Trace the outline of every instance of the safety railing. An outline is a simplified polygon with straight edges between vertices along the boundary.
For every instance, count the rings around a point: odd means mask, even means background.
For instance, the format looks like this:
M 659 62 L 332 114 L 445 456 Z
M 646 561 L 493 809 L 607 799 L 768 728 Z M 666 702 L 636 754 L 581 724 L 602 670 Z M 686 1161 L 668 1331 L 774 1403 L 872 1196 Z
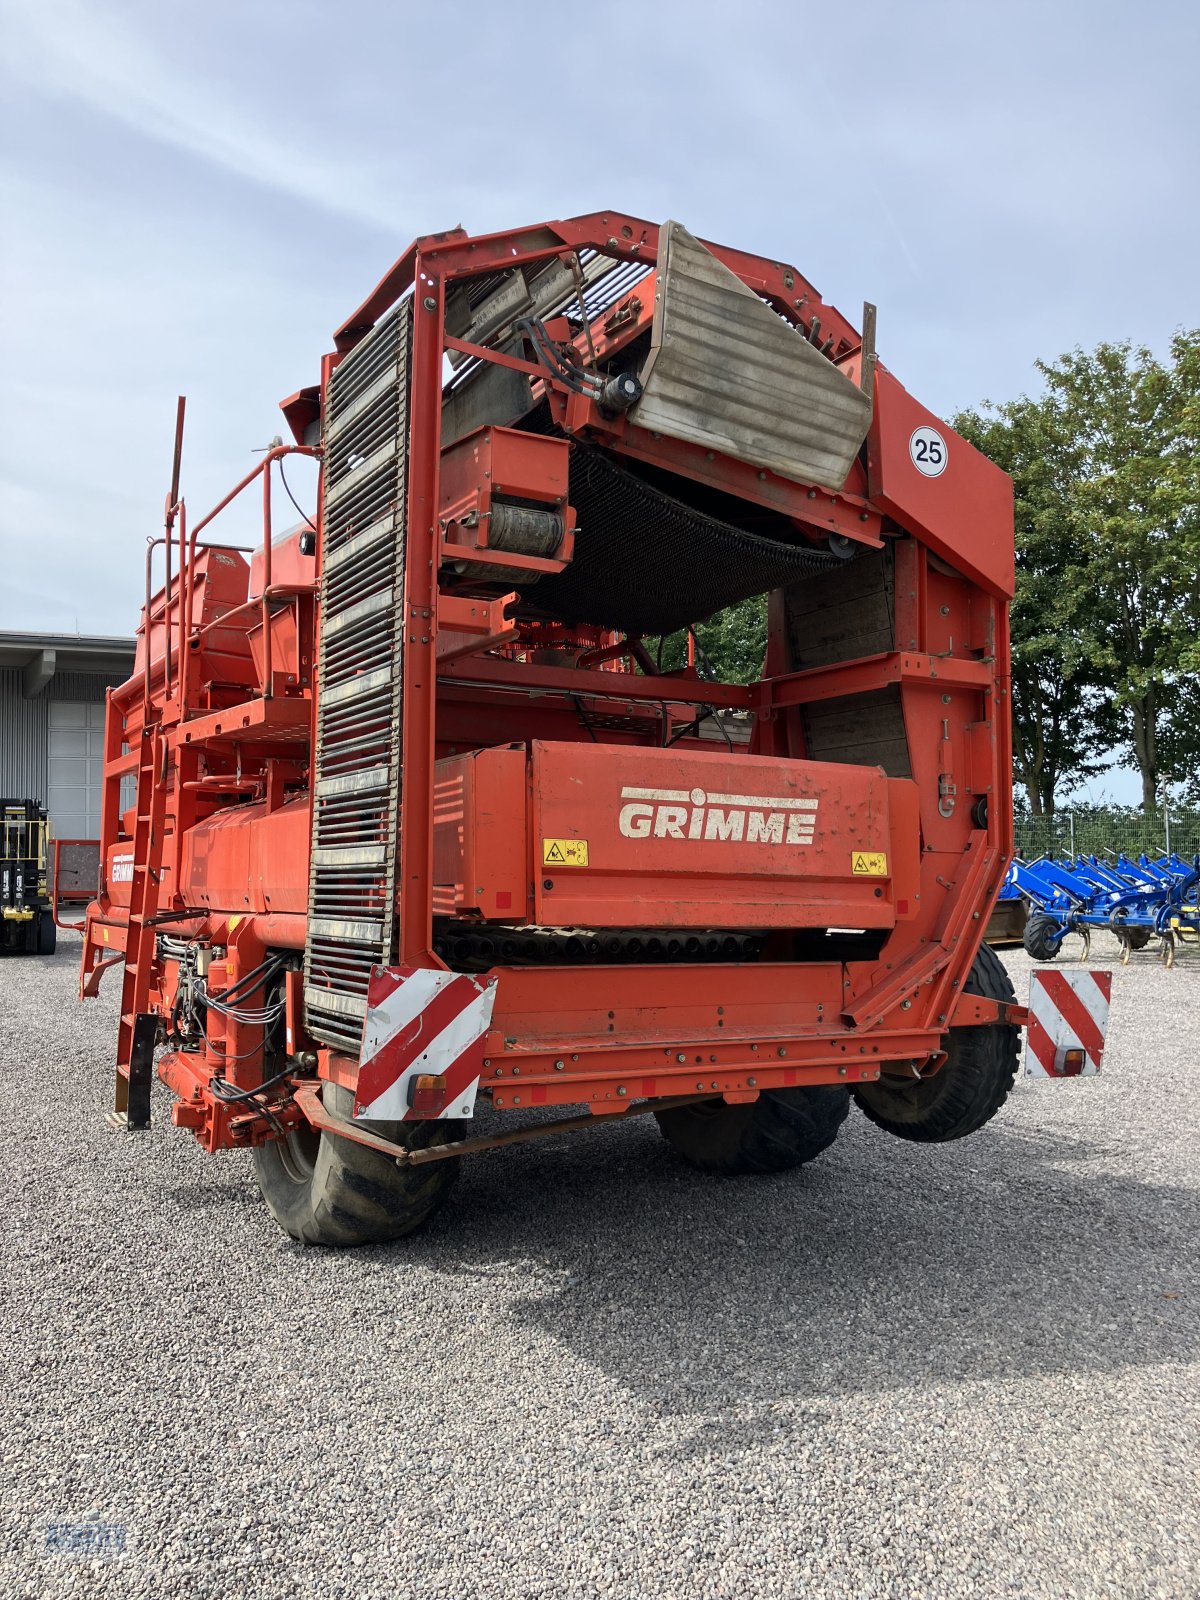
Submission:
M 256 698 L 271 699 L 273 679 L 271 602 L 294 596 L 295 590 L 272 585 L 272 467 L 289 454 L 316 458 L 319 450 L 308 445 L 273 445 L 256 465 L 213 507 L 189 529 L 185 502 L 182 498 L 170 499 L 165 512 L 165 533 L 147 542 L 144 618 L 145 668 L 143 683 L 143 715 L 150 720 L 150 654 L 154 622 L 151 572 L 154 551 L 161 545 L 165 552 L 165 577 L 161 618 L 163 633 L 163 683 L 165 696 L 173 699 L 180 720 L 187 716 L 191 703 L 191 664 L 195 645 L 218 628 L 257 610 L 262 614 L 263 658 Z M 198 555 L 210 549 L 250 554 L 261 550 L 263 561 L 261 592 L 196 628 L 193 619 Z M 262 545 L 237 545 L 200 539 L 200 535 L 259 478 L 262 484 Z M 178 557 L 178 577 L 173 583 L 172 550 Z

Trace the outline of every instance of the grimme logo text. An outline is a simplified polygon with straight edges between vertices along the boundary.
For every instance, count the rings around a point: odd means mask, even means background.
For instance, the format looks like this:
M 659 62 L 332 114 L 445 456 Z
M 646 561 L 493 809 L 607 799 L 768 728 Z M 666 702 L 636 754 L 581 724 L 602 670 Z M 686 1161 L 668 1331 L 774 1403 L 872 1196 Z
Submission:
M 799 845 L 812 844 L 819 802 L 815 799 L 708 792 L 699 788 L 676 790 L 624 787 L 621 791 L 622 806 L 618 818 L 619 831 L 625 837 Z

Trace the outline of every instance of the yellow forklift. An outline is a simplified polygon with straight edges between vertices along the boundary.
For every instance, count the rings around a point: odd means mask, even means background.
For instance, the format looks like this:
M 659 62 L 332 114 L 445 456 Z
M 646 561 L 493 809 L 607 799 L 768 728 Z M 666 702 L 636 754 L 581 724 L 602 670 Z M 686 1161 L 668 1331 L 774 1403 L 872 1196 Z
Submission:
M 0 954 L 53 954 L 56 946 L 56 928 L 48 883 L 49 825 L 45 809 L 33 800 L 0 799 Z

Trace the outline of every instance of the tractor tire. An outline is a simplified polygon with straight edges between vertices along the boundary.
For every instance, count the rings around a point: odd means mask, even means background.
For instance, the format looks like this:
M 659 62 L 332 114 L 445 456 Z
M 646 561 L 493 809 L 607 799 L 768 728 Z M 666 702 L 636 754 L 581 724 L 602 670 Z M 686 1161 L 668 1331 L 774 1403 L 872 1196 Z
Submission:
M 1023 948 L 1032 958 L 1039 961 L 1049 961 L 1055 959 L 1061 947 L 1063 936 L 1055 919 L 1042 913 L 1034 913 L 1027 921 L 1022 938 Z
M 56 949 L 56 936 L 57 930 L 52 913 L 46 910 L 40 914 L 37 953 L 44 956 L 53 955 Z
M 977 1131 L 999 1111 L 1014 1083 L 1018 1062 L 1019 1029 L 1009 1023 L 951 1029 L 946 1040 L 947 1062 L 928 1078 L 904 1078 L 884 1074 L 877 1082 L 856 1087 L 853 1093 L 863 1113 L 879 1127 L 900 1138 L 923 1143 L 949 1142 Z M 963 991 L 1007 1003 L 1015 1003 L 1015 993 L 1000 958 L 985 944 L 978 952 Z
M 444 1202 L 457 1174 L 457 1159 L 401 1168 L 380 1152 L 336 1135 L 306 1127 L 253 1149 L 255 1173 L 269 1211 L 285 1232 L 300 1243 L 334 1247 L 390 1242 L 419 1230 Z M 465 1125 L 462 1120 L 370 1124 L 371 1131 L 395 1142 L 400 1150 L 450 1142 L 463 1136 Z M 349 1090 L 327 1083 L 322 1096 L 332 1114 L 350 1118 L 352 1099 Z
M 654 1113 L 662 1133 L 675 1150 L 695 1167 L 728 1176 L 780 1173 L 810 1162 L 833 1143 L 849 1109 L 849 1092 L 842 1087 L 820 1087 L 765 1091 L 754 1102 L 731 1104 L 716 1099 Z

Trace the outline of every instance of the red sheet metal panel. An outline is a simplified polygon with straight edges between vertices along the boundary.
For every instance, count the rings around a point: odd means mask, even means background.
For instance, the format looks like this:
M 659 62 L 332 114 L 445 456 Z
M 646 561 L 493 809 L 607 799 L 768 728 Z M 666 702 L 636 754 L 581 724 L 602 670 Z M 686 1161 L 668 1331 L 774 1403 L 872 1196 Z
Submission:
M 1014 589 L 1013 505 L 1011 478 L 916 400 L 882 367 L 876 373 L 874 421 L 867 440 L 871 500 L 921 536 L 931 549 L 958 570 L 981 581 L 991 592 L 1010 598 Z
M 551 925 L 761 928 L 842 926 L 863 929 L 892 927 L 896 920 L 892 879 L 901 856 L 904 885 L 915 878 L 915 836 L 892 837 L 889 781 L 878 769 L 769 758 L 630 749 L 601 745 L 575 746 L 533 741 L 532 770 L 535 920 Z
M 524 745 L 484 749 L 468 755 L 443 759 L 436 764 L 434 784 L 434 914 L 441 916 L 481 915 L 489 919 L 519 924 L 528 920 L 530 891 L 526 818 L 526 753 Z

